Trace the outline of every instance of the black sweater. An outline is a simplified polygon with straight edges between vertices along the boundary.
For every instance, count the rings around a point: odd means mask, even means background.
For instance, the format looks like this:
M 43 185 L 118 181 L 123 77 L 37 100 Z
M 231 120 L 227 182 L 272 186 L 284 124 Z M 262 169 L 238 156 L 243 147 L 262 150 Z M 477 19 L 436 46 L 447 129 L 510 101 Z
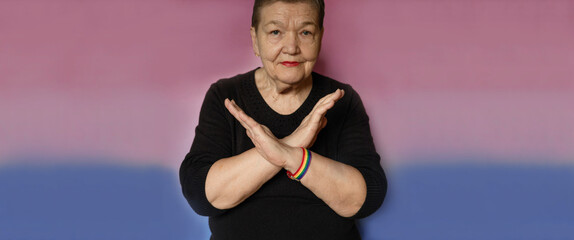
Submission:
M 180 168 L 180 179 L 184 195 L 193 209 L 200 215 L 208 216 L 213 240 L 232 239 L 360 239 L 354 219 L 365 217 L 376 211 L 382 203 L 386 193 L 387 184 L 385 175 L 380 164 L 380 158 L 375 149 L 370 131 L 369 120 L 359 96 L 350 86 L 313 72 L 313 86 L 309 96 L 298 110 L 289 115 L 280 115 L 268 106 L 256 88 L 254 70 L 231 78 L 220 80 L 212 85 L 206 94 L 201 110 L 194 141 Z M 345 90 L 345 94 L 326 115 L 328 122 L 326 126 L 319 134 L 313 146 L 309 148 L 313 152 L 357 168 L 362 174 L 367 184 L 367 197 L 362 207 L 352 218 L 345 218 L 338 215 L 303 185 L 288 178 L 284 169 L 267 182 L 255 193 L 236 207 L 226 210 L 217 209 L 208 202 L 205 195 L 205 181 L 208 172 L 213 163 L 220 159 L 237 155 L 254 147 L 245 130 L 226 109 L 223 103 L 225 98 L 233 99 L 247 114 L 270 129 L 277 138 L 283 138 L 294 131 L 320 98 L 339 88 Z

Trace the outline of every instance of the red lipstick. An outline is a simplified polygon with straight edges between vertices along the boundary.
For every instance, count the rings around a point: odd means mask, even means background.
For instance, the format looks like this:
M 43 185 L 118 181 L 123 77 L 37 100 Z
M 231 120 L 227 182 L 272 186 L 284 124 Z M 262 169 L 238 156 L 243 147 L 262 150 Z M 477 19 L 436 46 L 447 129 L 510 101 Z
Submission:
M 285 61 L 283 62 L 281 62 L 281 64 L 287 67 L 295 67 L 299 65 L 299 62 Z

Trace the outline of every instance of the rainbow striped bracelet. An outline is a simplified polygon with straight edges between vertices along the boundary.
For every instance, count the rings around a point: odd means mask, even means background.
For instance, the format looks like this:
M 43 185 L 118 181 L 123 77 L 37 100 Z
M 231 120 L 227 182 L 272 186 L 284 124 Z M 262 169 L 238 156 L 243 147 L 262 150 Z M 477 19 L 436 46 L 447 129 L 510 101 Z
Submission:
M 301 147 L 303 151 L 303 155 L 301 164 L 299 168 L 295 173 L 291 173 L 290 171 L 287 171 L 287 176 L 293 180 L 300 181 L 302 178 L 306 173 L 310 165 L 311 160 L 312 158 L 312 154 L 308 149 Z

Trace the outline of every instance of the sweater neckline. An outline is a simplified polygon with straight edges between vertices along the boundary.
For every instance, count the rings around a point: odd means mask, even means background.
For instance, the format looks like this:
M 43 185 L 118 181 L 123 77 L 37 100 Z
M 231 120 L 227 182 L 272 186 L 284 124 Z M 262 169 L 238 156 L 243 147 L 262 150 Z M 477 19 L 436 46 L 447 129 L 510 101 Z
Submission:
M 277 112 L 269 106 L 257 88 L 255 78 L 255 73 L 258 68 L 251 72 L 250 76 L 248 80 L 248 90 L 250 91 L 250 95 L 254 97 L 255 102 L 259 105 L 263 106 L 261 110 L 265 111 L 265 114 L 270 114 L 266 116 L 273 116 L 277 118 L 298 118 L 303 115 L 304 118 L 312 109 L 314 105 L 318 100 L 317 98 L 318 94 L 317 78 L 313 71 L 312 76 L 312 85 L 310 93 L 304 101 L 299 108 L 290 114 L 281 114 Z

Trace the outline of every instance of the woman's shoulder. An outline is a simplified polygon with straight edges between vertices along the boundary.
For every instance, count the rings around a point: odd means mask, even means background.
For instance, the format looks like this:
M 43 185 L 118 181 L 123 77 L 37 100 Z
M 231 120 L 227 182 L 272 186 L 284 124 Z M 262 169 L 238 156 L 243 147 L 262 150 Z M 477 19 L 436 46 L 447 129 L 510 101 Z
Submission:
M 245 73 L 238 74 L 232 77 L 220 79 L 213 83 L 211 85 L 208 91 L 208 94 L 211 93 L 215 94 L 221 98 L 235 98 L 233 97 L 241 96 L 240 91 L 242 91 L 247 87 L 244 87 L 251 83 L 254 78 L 254 73 L 256 69 Z
M 313 73 L 314 84 L 317 84 L 320 88 L 324 89 L 325 93 L 330 93 L 338 89 L 341 89 L 345 91 L 345 95 L 351 96 L 358 97 L 358 93 L 355 90 L 350 84 L 339 81 L 327 76 L 314 72 Z
M 219 80 L 212 84 L 212 88 L 214 87 L 222 89 L 233 89 L 246 83 L 254 78 L 254 74 L 256 69 L 255 69 L 245 73 L 238 74 L 232 77 L 219 79 Z

